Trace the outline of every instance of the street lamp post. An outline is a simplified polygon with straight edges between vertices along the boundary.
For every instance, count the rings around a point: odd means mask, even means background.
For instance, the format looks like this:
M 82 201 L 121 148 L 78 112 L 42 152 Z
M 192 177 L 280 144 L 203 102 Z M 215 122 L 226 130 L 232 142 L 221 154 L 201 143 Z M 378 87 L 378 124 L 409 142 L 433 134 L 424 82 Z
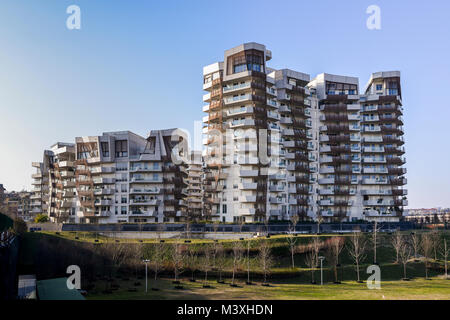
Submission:
M 320 261 L 321 275 L 321 285 L 323 285 L 323 260 L 326 258 L 322 256 L 319 256 Z
M 151 260 L 146 259 L 142 261 L 145 263 L 145 291 L 147 294 L 148 290 L 148 285 L 147 268 L 148 262 Z

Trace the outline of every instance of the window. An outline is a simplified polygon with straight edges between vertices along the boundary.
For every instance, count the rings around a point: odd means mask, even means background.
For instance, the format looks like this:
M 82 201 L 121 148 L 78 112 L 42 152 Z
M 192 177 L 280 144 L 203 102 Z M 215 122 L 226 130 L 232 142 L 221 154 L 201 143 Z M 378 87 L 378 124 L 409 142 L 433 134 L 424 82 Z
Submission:
M 121 206 L 121 213 L 122 215 L 126 215 L 127 213 L 127 207 L 125 206 Z
M 121 199 L 121 203 L 124 204 L 128 203 L 127 202 L 127 198 L 126 197 L 122 197 Z
M 225 214 L 227 213 L 227 206 L 228 205 L 224 204 L 222 206 L 222 213 Z
M 109 146 L 108 142 L 101 142 L 101 146 L 102 154 L 103 157 L 108 157 L 110 156 L 109 151 Z
M 127 192 L 127 184 L 121 184 L 121 192 Z
M 377 92 L 378 91 L 382 90 L 382 86 L 383 88 L 382 84 L 377 84 L 376 87 Z
M 116 142 L 115 140 L 115 145 L 116 157 L 127 157 L 128 155 L 128 147 L 127 140 L 117 140 Z

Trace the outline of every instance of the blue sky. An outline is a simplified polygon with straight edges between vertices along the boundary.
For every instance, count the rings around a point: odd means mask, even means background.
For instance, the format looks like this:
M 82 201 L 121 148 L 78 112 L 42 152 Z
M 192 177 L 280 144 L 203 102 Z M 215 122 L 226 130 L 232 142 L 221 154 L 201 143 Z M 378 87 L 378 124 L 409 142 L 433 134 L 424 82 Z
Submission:
M 299 1 L 199 1 L 102 1 L 98 0 L 44 1 L 2 0 L 0 4 L 0 125 L 2 137 L 0 144 L 0 181 L 8 190 L 30 188 L 32 168 L 31 161 L 39 161 L 45 148 L 57 141 L 73 141 L 75 136 L 96 135 L 105 131 L 130 130 L 144 136 L 152 129 L 179 127 L 192 131 L 194 121 L 202 118 L 202 66 L 221 60 L 224 50 L 242 43 L 254 41 L 265 44 L 274 54 L 269 66 L 276 68 L 289 68 L 314 75 L 323 72 L 359 77 L 362 88 L 373 71 L 400 70 L 402 74 L 408 185 L 410 207 L 450 206 L 450 170 L 447 163 L 450 156 L 448 122 L 450 114 L 448 94 L 450 63 L 448 56 L 450 45 L 449 1 Z M 373 3 L 381 7 L 381 30 L 367 30 L 365 9 Z M 67 30 L 66 25 L 66 9 L 71 3 L 81 7 L 81 30 Z

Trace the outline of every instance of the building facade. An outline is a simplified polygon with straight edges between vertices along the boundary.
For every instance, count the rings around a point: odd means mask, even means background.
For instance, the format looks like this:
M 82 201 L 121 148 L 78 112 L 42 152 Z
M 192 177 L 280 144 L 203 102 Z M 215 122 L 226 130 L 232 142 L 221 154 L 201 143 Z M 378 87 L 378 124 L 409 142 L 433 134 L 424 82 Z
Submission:
M 205 169 L 204 182 L 204 212 L 207 217 L 225 222 L 279 220 L 286 220 L 297 215 L 300 220 L 347 221 L 367 220 L 398 221 L 407 203 L 405 185 L 404 150 L 400 72 L 379 72 L 372 75 L 364 91 L 361 95 L 358 78 L 321 73 L 311 81 L 308 74 L 287 69 L 273 70 L 266 65 L 273 55 L 263 44 L 247 43 L 226 51 L 223 62 L 216 62 L 203 68 L 204 110 L 207 114 L 203 119 Z
M 148 222 L 167 222 L 184 221 L 187 217 L 187 168 L 189 159 L 184 156 L 187 151 L 186 134 L 178 129 L 151 131 L 147 139 L 128 131 L 104 133 L 100 136 L 76 137 L 74 143 L 57 143 L 44 152 L 44 161 L 31 164 L 37 169 L 33 179 L 34 186 L 31 205 L 35 214 L 46 213 L 52 222 L 93 223 Z

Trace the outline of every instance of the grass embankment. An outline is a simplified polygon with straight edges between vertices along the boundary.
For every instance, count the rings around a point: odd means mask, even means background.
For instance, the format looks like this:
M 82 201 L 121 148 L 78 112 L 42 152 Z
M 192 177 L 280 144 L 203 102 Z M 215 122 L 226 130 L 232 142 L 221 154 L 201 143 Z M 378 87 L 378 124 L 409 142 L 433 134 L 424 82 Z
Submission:
M 202 289 L 203 273 L 196 271 L 197 282 L 188 282 L 191 273 L 187 264 L 181 276 L 184 290 L 175 290 L 171 280 L 173 273 L 169 260 L 167 261 L 158 285 L 161 290 L 145 292 L 143 265 L 140 262 L 137 271 L 141 278 L 137 280 L 135 267 L 121 267 L 119 272 L 110 272 L 109 264 L 104 260 L 109 258 L 101 249 L 107 243 L 116 243 L 114 238 L 106 238 L 93 233 L 83 232 L 43 232 L 25 234 L 20 255 L 20 268 L 28 273 L 37 273 L 38 279 L 65 275 L 65 268 L 71 264 L 80 264 L 84 275 L 91 274 L 89 281 L 83 283 L 83 288 L 87 288 L 87 283 L 92 285 L 88 290 L 88 299 L 450 299 L 450 280 L 438 279 L 443 272 L 440 266 L 443 261 L 433 261 L 433 267 L 429 269 L 429 275 L 433 280 L 424 280 L 425 271 L 424 264 L 420 259 L 411 261 L 407 267 L 407 276 L 414 279 L 410 281 L 401 281 L 403 274 L 402 266 L 395 263 L 395 252 L 390 243 L 390 235 L 380 234 L 377 256 L 380 263 L 382 290 L 368 290 L 365 283 L 356 283 L 356 274 L 353 261 L 345 248 L 340 257 L 341 266 L 338 271 L 338 277 L 342 284 L 333 284 L 334 274 L 326 260 L 324 264 L 324 286 L 311 285 L 311 270 L 306 267 L 305 254 L 301 253 L 296 254 L 295 261 L 296 268 L 291 268 L 289 252 L 285 235 L 273 236 L 266 240 L 270 243 L 274 257 L 274 263 L 269 281 L 273 286 L 269 287 L 257 286 L 248 286 L 242 283 L 246 278 L 246 263 L 241 263 L 238 273 L 238 281 L 242 288 L 235 288 L 215 282 L 217 272 L 209 272 L 210 284 L 214 289 Z M 251 251 L 250 258 L 251 280 L 260 283 L 262 277 L 257 258 L 258 239 L 251 239 Z M 227 252 L 223 263 L 225 280 L 229 283 L 232 261 L 231 249 L 233 240 L 220 240 Z M 142 243 L 137 239 L 118 239 L 123 246 L 142 244 L 143 248 L 151 248 L 156 243 L 157 239 L 145 239 Z M 366 267 L 373 262 L 372 246 L 367 245 L 367 256 L 361 266 L 361 280 L 367 280 Z M 182 243 L 185 248 L 192 245 L 200 252 L 206 243 L 213 243 L 212 240 L 197 239 L 188 244 Z M 297 245 L 301 246 L 307 244 L 315 235 L 299 235 Z M 176 239 L 166 239 L 166 244 L 169 249 Z M 320 282 L 320 270 L 315 270 L 315 280 Z M 337 235 L 318 235 L 323 240 Z M 111 293 L 105 293 L 105 289 L 111 289 L 111 284 L 116 284 Z M 151 288 L 154 283 L 150 271 L 149 279 Z M 138 292 L 129 292 L 130 288 L 135 288 Z M 450 233 L 446 232 L 444 236 L 449 239 Z M 109 279 L 113 273 L 118 275 Z
M 230 287 L 228 283 L 224 284 L 219 284 L 214 281 L 207 281 L 212 288 L 208 289 L 203 288 L 203 281 L 194 282 L 182 281 L 183 290 L 176 290 L 170 280 L 158 280 L 157 285 L 160 291 L 154 291 L 150 290 L 145 294 L 145 280 L 140 280 L 140 286 L 134 286 L 134 280 L 117 282 L 121 286 L 111 294 L 106 295 L 100 292 L 92 291 L 87 295 L 87 299 L 98 300 L 107 299 L 132 300 L 155 299 L 191 299 L 195 300 L 212 299 L 218 300 L 233 299 L 257 299 L 268 300 L 278 299 L 321 300 L 325 299 L 332 300 L 402 300 L 415 299 L 446 300 L 450 299 L 450 280 L 446 280 L 434 278 L 433 280 L 416 279 L 411 281 L 383 281 L 380 289 L 368 290 L 366 283 L 357 283 L 353 281 L 344 282 L 338 285 L 334 284 L 317 285 L 290 283 L 271 283 L 270 287 L 262 286 L 258 283 L 250 286 L 238 282 L 239 288 Z M 97 282 L 98 287 L 106 286 L 105 282 Z M 137 292 L 129 292 L 128 288 L 136 287 Z M 149 287 L 154 286 L 154 281 L 150 280 Z

